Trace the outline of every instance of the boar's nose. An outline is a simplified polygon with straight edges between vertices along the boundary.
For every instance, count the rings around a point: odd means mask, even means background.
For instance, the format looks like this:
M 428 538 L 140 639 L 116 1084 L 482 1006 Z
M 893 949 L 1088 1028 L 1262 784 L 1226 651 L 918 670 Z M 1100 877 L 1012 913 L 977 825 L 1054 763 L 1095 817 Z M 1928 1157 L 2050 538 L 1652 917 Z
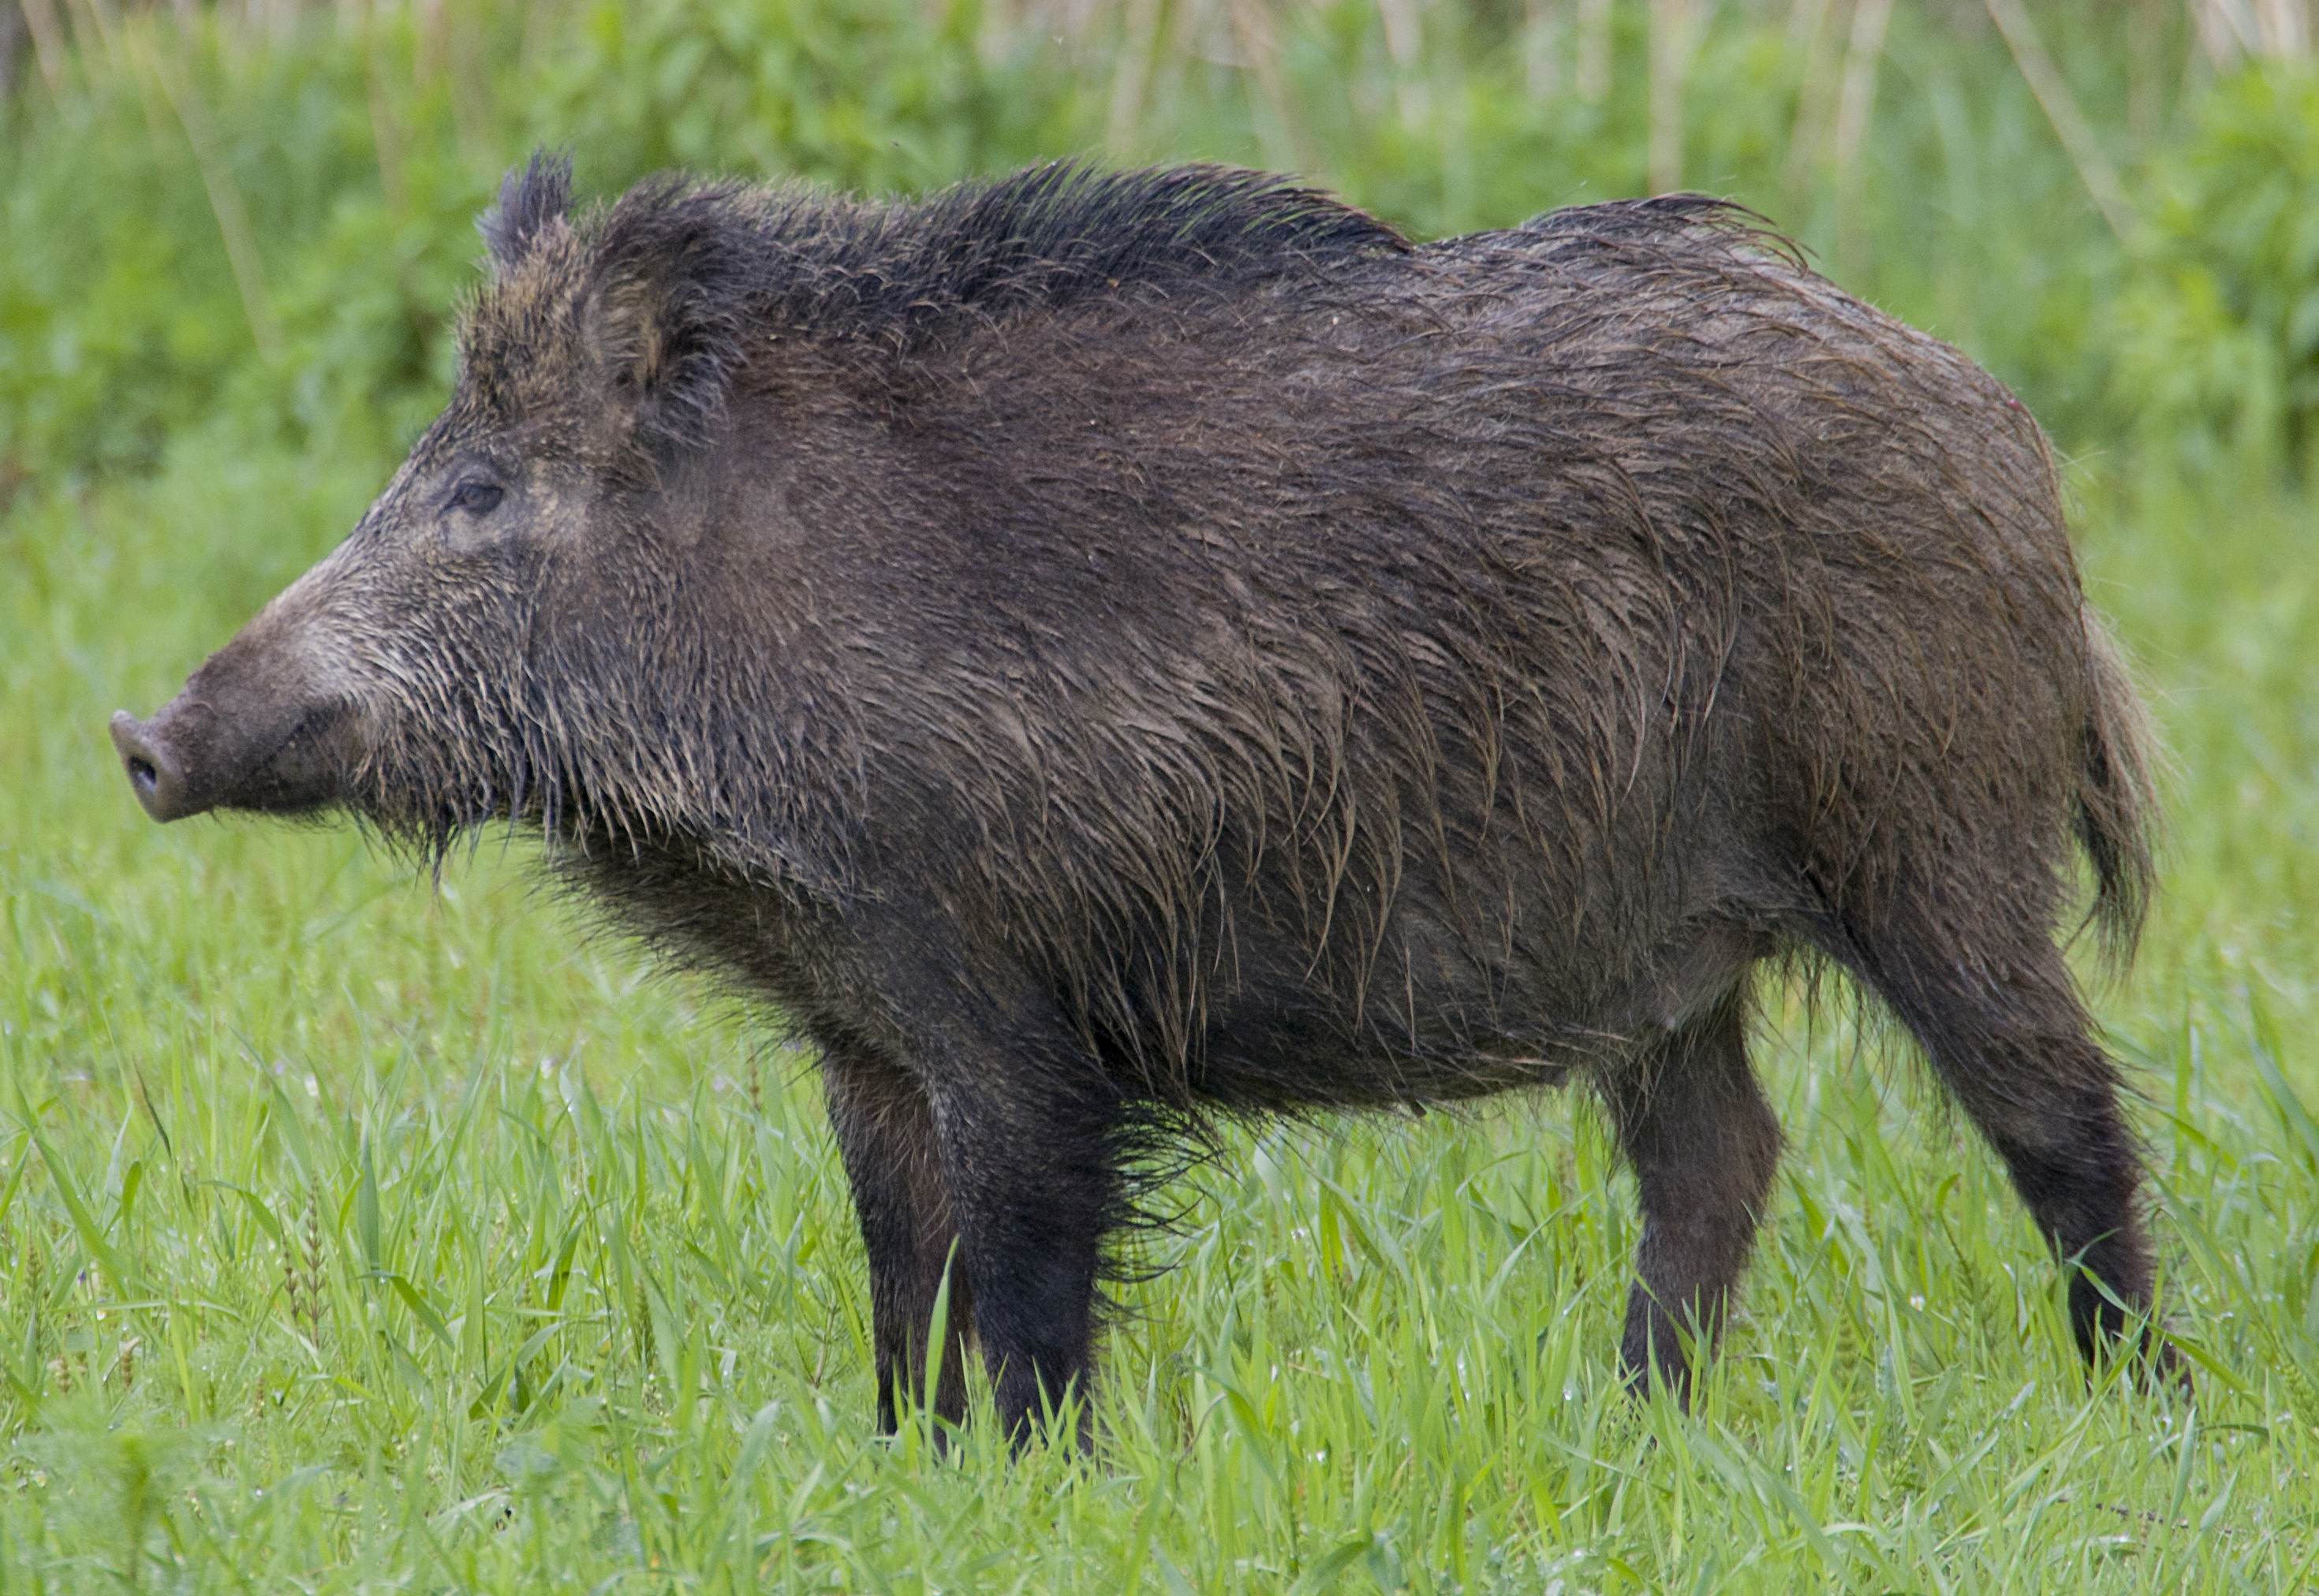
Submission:
M 154 820 L 165 822 L 195 814 L 208 807 L 192 798 L 182 762 L 156 730 L 161 716 L 153 722 L 140 722 L 123 709 L 115 713 L 110 723 L 111 736 L 141 805 Z

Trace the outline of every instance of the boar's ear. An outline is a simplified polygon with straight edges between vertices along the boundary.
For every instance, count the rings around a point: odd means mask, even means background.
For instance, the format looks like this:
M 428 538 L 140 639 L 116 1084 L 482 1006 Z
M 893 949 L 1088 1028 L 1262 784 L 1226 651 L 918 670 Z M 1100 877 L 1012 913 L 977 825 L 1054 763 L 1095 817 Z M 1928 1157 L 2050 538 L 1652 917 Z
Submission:
M 520 262 L 541 235 L 555 224 L 567 220 L 571 203 L 572 163 L 564 153 L 536 149 L 524 167 L 509 170 L 502 182 L 497 201 L 477 219 L 476 226 L 485 241 L 496 270 L 504 274 Z
M 747 289 L 747 250 L 726 190 L 666 185 L 635 191 L 613 209 L 597 239 L 590 289 L 583 302 L 582 328 L 598 367 L 611 387 L 614 409 L 633 425 L 637 442 L 662 464 L 705 444 L 723 410 L 728 383 L 742 357 Z

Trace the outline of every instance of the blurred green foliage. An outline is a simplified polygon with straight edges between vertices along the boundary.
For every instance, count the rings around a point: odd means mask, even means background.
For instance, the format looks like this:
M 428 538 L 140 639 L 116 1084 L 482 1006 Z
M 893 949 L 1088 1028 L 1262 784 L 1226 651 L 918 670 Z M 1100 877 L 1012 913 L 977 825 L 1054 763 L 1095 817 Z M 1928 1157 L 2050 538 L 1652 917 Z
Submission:
M 150 468 L 173 449 L 319 448 L 386 455 L 421 421 L 449 380 L 452 313 L 479 249 L 469 225 L 503 169 L 537 142 L 569 147 L 595 193 L 671 165 L 905 192 L 1057 154 L 1096 149 L 1119 160 L 1196 156 L 1308 171 L 1407 227 L 1430 233 L 1509 223 L 1551 207 L 1649 187 L 1651 7 L 1615 5 L 1599 91 L 1584 92 L 1572 40 L 1511 5 L 1422 9 L 1416 39 L 1397 39 L 1372 0 L 1259 9 L 1278 35 L 1189 49 L 1171 5 L 1097 8 L 1068 36 L 997 14 L 974 0 L 654 0 L 630 5 L 485 0 L 455 7 L 319 10 L 264 33 L 203 14 L 136 15 L 90 39 L 61 85 L 26 81 L 0 132 L 0 481 Z M 2319 89 L 2278 69 L 2188 89 L 2138 61 L 2128 29 L 2056 5 L 2040 12 L 2058 59 L 2146 211 L 2128 245 L 2110 234 L 1996 32 L 1957 6 L 1899 5 L 1871 74 L 1855 85 L 1842 37 L 1799 31 L 1803 6 L 1710 7 L 1687 50 L 1676 106 L 1682 181 L 1747 202 L 1802 239 L 1849 287 L 1960 342 L 1999 372 L 2076 448 L 2135 434 L 2188 463 L 2301 460 L 2319 386 Z M 1838 100 L 1864 86 L 1860 127 L 1846 135 Z
M 537 142 L 573 147 L 593 185 L 609 188 L 666 165 L 780 174 L 863 188 L 911 187 L 1017 159 L 1042 147 L 1036 75 L 984 64 L 971 48 L 979 14 L 962 4 L 932 27 L 923 5 L 857 0 L 805 14 L 771 5 L 557 7 L 496 4 L 444 9 L 443 34 L 427 38 L 413 11 L 305 18 L 288 39 L 255 41 L 209 18 L 137 18 L 53 100 L 24 95 L 0 152 L 0 215 L 12 247 L 0 254 L 0 455 L 23 473 L 51 477 L 153 464 L 170 448 L 325 447 L 383 455 L 420 424 L 449 382 L 453 312 L 481 248 L 470 226 L 504 167 Z
M 2115 402 L 2148 445 L 2203 467 L 2319 472 L 2319 80 L 2307 73 L 2253 70 L 2224 83 L 2200 103 L 2184 138 L 2153 160 L 2143 230 L 2135 241 L 2118 306 Z

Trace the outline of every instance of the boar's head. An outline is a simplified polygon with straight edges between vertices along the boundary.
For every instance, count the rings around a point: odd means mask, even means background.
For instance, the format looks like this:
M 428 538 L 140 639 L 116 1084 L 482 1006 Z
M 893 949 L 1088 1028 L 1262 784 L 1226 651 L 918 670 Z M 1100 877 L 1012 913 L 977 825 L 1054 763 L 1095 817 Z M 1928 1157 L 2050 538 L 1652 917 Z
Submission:
M 492 278 L 465 315 L 455 396 L 347 540 L 265 608 L 149 721 L 117 713 L 111 734 L 140 800 L 163 822 L 221 808 L 287 814 L 347 809 L 396 840 L 436 850 L 464 829 L 496 818 L 636 828 L 683 781 L 699 790 L 700 739 L 681 735 L 699 708 L 704 622 L 703 473 L 690 468 L 720 426 L 747 297 L 745 263 L 715 190 L 644 189 L 606 212 L 573 217 L 565 163 L 539 157 L 509 178 L 480 225 L 491 248 Z

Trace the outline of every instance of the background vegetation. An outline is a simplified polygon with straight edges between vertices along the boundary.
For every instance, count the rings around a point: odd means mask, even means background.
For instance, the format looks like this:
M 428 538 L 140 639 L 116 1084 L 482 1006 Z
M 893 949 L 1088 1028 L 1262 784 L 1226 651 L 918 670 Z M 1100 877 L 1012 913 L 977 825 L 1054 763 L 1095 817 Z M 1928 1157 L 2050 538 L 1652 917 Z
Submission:
M 2319 90 L 2304 0 L 673 0 L 137 6 L 104 0 L 0 0 L 0 1589 L 1791 1590 L 2294 1589 L 2319 1572 Z M 939 1459 L 920 1435 L 873 1445 L 863 1269 L 807 1060 L 699 988 L 644 979 L 627 949 L 584 944 L 495 843 L 434 888 L 333 834 L 142 822 L 104 745 L 104 712 L 159 703 L 201 655 L 347 527 L 449 383 L 451 321 L 497 174 L 537 141 L 570 146 L 597 193 L 665 164 L 907 190 L 1073 149 L 1296 167 L 1423 233 L 1506 223 L 1556 204 L 1683 185 L 1738 196 L 1796 233 L 1846 285 L 1963 345 L 2016 386 L 2071 454 L 2089 580 L 2143 664 L 2175 757 L 2168 888 L 2138 972 L 2103 998 L 2118 1049 L 2140 1066 L 2174 1318 L 2204 1379 L 2196 1406 L 2085 1384 L 2055 1303 L 2056 1275 L 1990 1161 L 1878 1035 L 1775 996 L 1761 1053 L 1792 1141 L 1743 1320 L 1692 1420 L 1620 1395 L 1611 1358 L 1634 1224 L 1592 1114 L 1559 1099 L 1450 1121 L 1241 1137 L 1114 1341 L 1096 1463 L 1042 1454 L 1010 1469 L 983 1429 Z

